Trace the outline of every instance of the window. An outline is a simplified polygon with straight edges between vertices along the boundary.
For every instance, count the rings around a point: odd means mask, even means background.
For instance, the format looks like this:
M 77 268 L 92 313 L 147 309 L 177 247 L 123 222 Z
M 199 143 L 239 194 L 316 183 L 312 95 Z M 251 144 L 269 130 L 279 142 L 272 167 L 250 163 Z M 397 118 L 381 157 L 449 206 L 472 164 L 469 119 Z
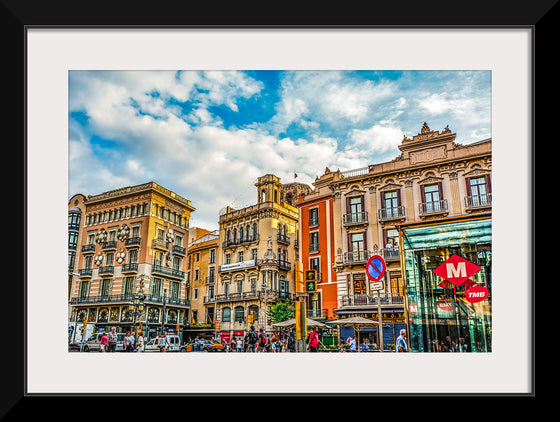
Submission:
M 442 204 L 441 200 L 443 199 L 442 186 L 441 182 L 435 184 L 427 185 L 423 186 L 421 190 L 423 207 L 423 212 L 429 213 L 438 212 L 442 210 Z
M 209 257 L 209 262 L 210 264 L 215 263 L 215 253 L 216 253 L 215 249 L 211 249 L 213 250 L 210 250 Z
M 255 292 L 257 288 L 257 278 L 251 278 L 250 280 L 251 292 Z
M 347 211 L 348 213 L 347 222 L 359 222 L 364 220 L 364 216 L 363 212 L 364 208 L 364 199 L 363 195 L 358 197 L 347 198 Z
M 195 269 L 194 274 L 194 280 L 199 280 L 199 269 Z
M 236 307 L 235 308 L 235 321 L 242 322 L 244 321 L 244 307 L 242 306 L 238 306 Z
M 200 260 L 200 253 L 196 253 L 195 258 L 195 262 L 199 262 Z
M 162 294 L 162 279 L 160 278 L 156 278 L 154 277 L 150 284 L 150 294 L 151 296 L 160 297 Z
M 210 283 L 214 283 L 215 279 L 215 270 L 212 266 L 212 268 L 209 268 L 209 272 L 208 281 Z
M 383 197 L 382 198 L 382 205 L 385 211 L 385 217 L 390 218 L 399 216 L 399 212 L 398 212 L 400 204 L 400 198 L 399 191 L 391 191 L 382 193 Z
M 198 288 L 194 288 L 193 291 L 193 300 L 197 300 L 198 298 Z
M 397 229 L 387 229 L 385 232 L 385 248 L 398 248 L 399 244 L 398 245 L 399 240 L 398 231 Z
M 319 251 L 319 232 L 311 232 L 310 234 L 309 247 L 309 251 L 310 253 L 314 253 Z
M 105 266 L 113 266 L 114 262 L 114 253 L 107 253 L 106 255 Z
M 138 251 L 137 249 L 133 249 L 129 251 L 128 259 L 130 264 L 134 263 L 138 263 Z
M 237 291 L 238 293 L 242 293 L 243 291 L 243 279 L 239 279 L 237 282 Z
M 226 254 L 225 257 L 225 264 L 230 264 L 231 262 L 231 254 Z
M 467 186 L 467 195 L 470 196 L 470 205 L 475 206 L 482 206 L 491 204 L 490 189 L 490 179 L 489 175 L 485 175 L 485 176 L 473 178 L 466 178 Z
M 253 250 L 252 248 L 251 255 L 251 259 L 256 261 L 257 259 L 257 250 L 255 247 Z
M 123 293 L 126 295 L 130 295 L 135 293 L 135 277 L 125 277 L 124 280 Z
M 319 212 L 318 208 L 311 208 L 313 209 L 309 209 L 309 226 L 315 226 L 319 224 Z
M 73 249 L 75 250 L 77 248 L 78 232 L 71 231 L 69 232 L 68 245 L 68 249 Z
M 243 262 L 243 252 L 241 251 L 242 252 L 238 252 L 238 262 Z
M 140 237 L 140 227 L 138 226 L 134 226 L 136 227 L 132 227 L 132 237 L 135 238 Z
M 93 257 L 90 255 L 84 257 L 84 269 L 92 269 L 92 267 Z
M 349 259 L 353 261 L 359 261 L 367 259 L 365 248 L 366 250 L 365 232 L 360 233 L 353 233 L 348 235 L 349 243 Z
M 169 285 L 170 291 L 170 298 L 174 299 L 178 299 L 180 295 L 180 282 L 170 281 Z
M 309 269 L 312 270 L 316 270 L 317 272 L 317 277 L 319 277 L 320 271 L 320 258 L 316 257 L 317 258 L 310 258 L 309 263 Z
M 224 307 L 222 310 L 222 322 L 231 322 L 231 308 L 227 307 Z
M 100 283 L 99 294 L 101 296 L 105 297 L 110 296 L 112 279 L 101 279 Z
M 84 298 L 89 296 L 89 281 L 83 281 L 80 284 L 79 298 Z

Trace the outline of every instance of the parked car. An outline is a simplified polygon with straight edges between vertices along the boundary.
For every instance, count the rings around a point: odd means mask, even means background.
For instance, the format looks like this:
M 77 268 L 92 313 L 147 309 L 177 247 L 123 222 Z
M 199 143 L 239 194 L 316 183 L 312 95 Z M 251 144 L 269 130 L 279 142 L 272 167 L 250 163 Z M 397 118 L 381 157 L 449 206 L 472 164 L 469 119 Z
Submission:
M 145 348 L 144 352 L 160 352 L 161 348 L 160 343 L 163 336 L 159 336 L 151 339 L 145 344 Z M 176 352 L 180 350 L 180 339 L 178 335 L 168 335 L 167 338 L 168 347 L 167 350 L 169 352 Z
M 181 351 L 188 352 L 214 352 L 223 351 L 223 344 L 211 340 L 201 339 L 197 339 L 185 345 L 181 345 Z

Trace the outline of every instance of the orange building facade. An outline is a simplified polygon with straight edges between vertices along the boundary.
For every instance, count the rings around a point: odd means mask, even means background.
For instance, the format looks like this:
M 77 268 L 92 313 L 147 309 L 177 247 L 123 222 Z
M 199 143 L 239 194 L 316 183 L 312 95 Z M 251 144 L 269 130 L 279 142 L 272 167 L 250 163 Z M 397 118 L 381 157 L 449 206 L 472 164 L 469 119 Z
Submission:
M 327 167 L 325 174 L 313 184 L 315 188 L 314 192 L 299 198 L 297 204 L 299 215 L 300 260 L 302 264 L 302 271 L 317 270 L 317 292 L 309 292 L 307 298 L 307 317 L 314 319 L 332 319 L 336 318 L 334 311 L 337 307 L 337 284 L 336 274 L 332 268 L 332 263 L 336 253 L 334 240 L 333 199 L 331 191 L 328 185 L 333 175 Z
M 137 329 L 141 321 L 144 336 L 154 336 L 163 332 L 176 332 L 180 330 L 190 306 L 186 293 L 186 252 L 190 215 L 195 209 L 188 200 L 154 182 L 127 187 L 88 197 L 84 202 L 85 212 L 82 218 L 80 243 L 74 260 L 74 269 L 71 274 L 70 301 L 71 312 L 70 321 L 74 326 L 85 319 L 94 326 L 94 332 L 107 331 L 114 326 L 121 332 Z M 143 297 L 143 309 L 133 308 L 132 301 L 138 294 Z

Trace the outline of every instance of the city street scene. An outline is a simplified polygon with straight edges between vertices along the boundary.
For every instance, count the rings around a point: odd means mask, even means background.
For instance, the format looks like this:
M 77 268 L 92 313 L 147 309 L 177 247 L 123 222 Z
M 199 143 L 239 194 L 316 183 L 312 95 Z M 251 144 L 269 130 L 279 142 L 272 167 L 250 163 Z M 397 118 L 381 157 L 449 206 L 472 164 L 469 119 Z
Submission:
M 79 353 L 359 353 L 375 358 L 378 353 L 492 353 L 492 176 L 491 71 L 96 71 L 74 70 L 69 71 L 68 352 Z

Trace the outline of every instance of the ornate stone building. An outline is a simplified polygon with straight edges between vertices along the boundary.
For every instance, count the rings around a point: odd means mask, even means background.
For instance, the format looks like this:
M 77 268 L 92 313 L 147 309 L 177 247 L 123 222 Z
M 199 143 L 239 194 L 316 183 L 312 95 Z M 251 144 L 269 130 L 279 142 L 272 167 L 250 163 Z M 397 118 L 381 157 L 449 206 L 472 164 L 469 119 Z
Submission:
M 286 194 L 279 178 L 271 174 L 259 177 L 255 184 L 257 191 L 257 204 L 238 210 L 227 207 L 219 218 L 219 228 L 221 247 L 218 272 L 219 280 L 216 286 L 216 315 L 220 325 L 220 337 L 222 341 L 243 336 L 250 325 L 270 330 L 271 326 L 266 313 L 268 306 L 279 300 L 293 298 L 295 291 L 294 263 L 297 259 L 298 231 L 298 209 L 282 201 Z M 254 318 L 253 324 L 249 323 L 249 314 Z

